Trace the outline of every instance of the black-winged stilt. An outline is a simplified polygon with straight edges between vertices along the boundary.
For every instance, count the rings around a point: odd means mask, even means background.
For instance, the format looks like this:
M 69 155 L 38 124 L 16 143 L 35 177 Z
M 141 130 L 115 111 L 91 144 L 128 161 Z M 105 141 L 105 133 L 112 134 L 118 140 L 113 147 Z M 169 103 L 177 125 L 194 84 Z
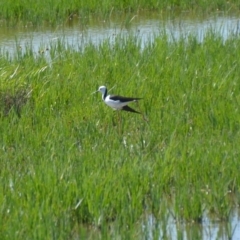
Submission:
M 107 92 L 108 92 L 106 87 L 104 86 L 100 86 L 98 90 L 95 92 L 93 93 L 100 92 L 102 93 L 102 98 L 105 103 L 109 106 L 115 110 L 122 110 L 136 113 L 141 114 L 141 113 L 133 109 L 128 106 L 129 103 L 138 101 L 139 100 L 143 98 L 126 97 L 115 95 L 108 95 Z

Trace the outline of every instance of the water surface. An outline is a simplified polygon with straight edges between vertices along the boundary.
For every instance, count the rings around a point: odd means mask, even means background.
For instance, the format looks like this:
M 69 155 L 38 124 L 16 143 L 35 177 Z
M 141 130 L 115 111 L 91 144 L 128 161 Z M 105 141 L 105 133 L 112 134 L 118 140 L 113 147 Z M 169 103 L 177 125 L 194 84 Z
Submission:
M 173 15 L 154 13 L 144 13 L 146 14 L 128 15 L 120 15 L 111 16 L 106 19 L 96 18 L 81 19 L 76 17 L 67 21 L 66 23 L 53 28 L 46 26 L 35 29 L 30 25 L 28 25 L 21 27 L 10 28 L 2 26 L 0 29 L 0 41 L 1 51 L 12 54 L 18 49 L 27 46 L 31 48 L 35 53 L 49 47 L 52 44 L 59 40 L 75 48 L 81 47 L 90 42 L 96 45 L 107 39 L 111 41 L 114 41 L 115 36 L 121 34 L 122 36 L 135 35 L 140 38 L 143 46 L 148 42 L 154 40 L 155 37 L 165 32 L 170 40 L 177 40 L 181 37 L 187 37 L 189 34 L 196 35 L 200 42 L 203 39 L 207 32 L 212 31 L 217 33 L 226 39 L 232 34 L 239 35 L 240 27 L 240 16 L 236 15 L 227 15 L 223 13 L 217 13 L 206 16 L 193 16 L 188 13 L 183 13 L 176 15 L 178 16 Z

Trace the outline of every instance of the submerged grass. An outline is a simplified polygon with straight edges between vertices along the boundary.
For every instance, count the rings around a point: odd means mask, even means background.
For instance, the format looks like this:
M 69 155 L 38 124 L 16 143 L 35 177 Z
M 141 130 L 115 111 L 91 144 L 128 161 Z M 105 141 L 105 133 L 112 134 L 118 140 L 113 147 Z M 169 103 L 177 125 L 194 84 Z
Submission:
M 55 25 L 70 20 L 75 16 L 79 17 L 80 21 L 85 21 L 84 19 L 88 17 L 92 14 L 96 14 L 99 16 L 106 18 L 110 17 L 112 13 L 127 12 L 125 13 L 134 12 L 138 12 L 139 10 L 172 11 L 192 11 L 197 13 L 201 12 L 224 11 L 226 12 L 231 11 L 239 11 L 239 1 L 235 0 L 229 1 L 216 0 L 212 1 L 198 0 L 200 1 L 184 0 L 179 1 L 173 0 L 150 0 L 152 1 L 141 0 L 137 1 L 133 0 L 121 1 L 122 0 L 114 1 L 107 0 L 103 1 L 91 0 L 93 1 L 73 1 L 61 0 L 63 1 L 53 0 L 32 1 L 30 0 L 2 0 L 0 4 L 0 15 L 1 23 L 5 22 L 11 25 L 15 26 L 16 23 L 23 22 L 24 26 L 41 25 L 46 22 Z
M 65 46 L 60 42 L 36 57 L 30 50 L 25 53 L 18 52 L 12 60 L 2 56 L 0 60 L 1 89 L 0 120 L 1 143 L 0 154 L 0 202 L 1 210 L 0 235 L 5 239 L 35 239 L 110 238 L 121 236 L 125 239 L 140 236 L 142 229 L 136 231 L 136 224 L 142 222 L 145 215 L 154 217 L 156 221 L 164 219 L 169 211 L 176 220 L 201 222 L 205 212 L 209 213 L 210 218 L 228 220 L 232 209 L 239 203 L 240 169 L 239 155 L 240 125 L 239 111 L 240 95 L 240 39 L 234 36 L 225 41 L 216 34 L 210 32 L 200 44 L 194 36 L 175 42 L 170 42 L 164 34 L 142 48 L 140 40 L 134 37 L 124 38 L 117 36 L 112 44 L 106 41 L 97 47 L 91 44 L 78 51 Z M 112 92 L 124 95 L 143 97 L 136 109 L 141 110 L 149 121 L 145 121 L 138 115 L 122 112 L 120 122 L 115 113 L 102 102 L 100 94 L 90 95 L 99 85 L 116 86 Z M 22 102 L 21 107 L 15 112 L 14 101 L 11 109 L 4 99 L 8 97 Z M 91 226 L 92 232 L 83 226 Z M 109 227 L 115 230 L 110 232 Z

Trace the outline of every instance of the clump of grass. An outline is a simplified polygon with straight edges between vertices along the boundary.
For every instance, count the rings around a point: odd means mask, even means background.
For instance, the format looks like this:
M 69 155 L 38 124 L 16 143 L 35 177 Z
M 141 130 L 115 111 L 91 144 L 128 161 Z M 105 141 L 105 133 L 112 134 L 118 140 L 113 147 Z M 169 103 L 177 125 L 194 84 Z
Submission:
M 0 231 L 2 236 L 10 239 L 19 238 L 53 238 L 64 239 L 87 235 L 85 226 L 91 228 L 95 239 L 98 234 L 102 237 L 110 239 L 118 235 L 130 238 L 140 234 L 139 226 L 146 215 L 154 215 L 157 227 L 164 218 L 163 231 L 167 220 L 163 217 L 171 211 L 176 220 L 202 223 L 203 213 L 208 212 L 219 219 L 229 219 L 229 214 L 239 201 L 239 149 L 238 144 L 240 136 L 239 125 L 239 88 L 240 40 L 234 36 L 225 41 L 215 33 L 210 32 L 200 43 L 194 36 L 178 41 L 169 41 L 166 35 L 158 37 L 143 48 L 139 39 L 131 36 L 127 38 L 116 36 L 114 44 L 107 41 L 97 46 L 91 44 L 77 51 L 60 42 L 49 48 L 50 63 L 44 57 L 47 51 L 37 57 L 31 54 L 16 55 L 12 60 L 1 58 L 1 99 L 13 99 L 11 104 L 2 106 L 19 106 L 15 103 L 20 99 L 21 117 L 16 121 L 15 113 L 0 117 L 0 129 L 2 140 L 0 170 L 0 191 L 5 193 L 0 196 L 1 214 Z M 115 86 L 114 93 L 145 98 L 138 106 L 150 121 L 146 122 L 138 115 L 121 113 L 121 121 L 117 120 L 114 112 L 103 103 L 100 95 L 90 95 L 100 85 Z M 31 90 L 30 102 L 26 98 Z M 109 231 L 109 226 L 113 227 L 114 231 Z M 31 226 L 37 226 L 33 231 Z

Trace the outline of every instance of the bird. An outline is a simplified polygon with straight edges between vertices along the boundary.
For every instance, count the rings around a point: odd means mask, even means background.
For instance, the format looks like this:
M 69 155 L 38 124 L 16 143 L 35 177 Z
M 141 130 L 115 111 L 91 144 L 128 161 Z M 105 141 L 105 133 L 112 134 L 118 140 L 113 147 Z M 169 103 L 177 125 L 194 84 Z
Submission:
M 115 95 L 108 95 L 108 91 L 106 86 L 100 86 L 98 90 L 95 92 L 93 93 L 100 92 L 102 93 L 102 99 L 105 103 L 105 104 L 109 106 L 115 110 L 122 110 L 131 112 L 141 114 L 141 113 L 135 110 L 128 106 L 129 103 L 138 101 L 139 100 L 143 98 L 126 97 Z

